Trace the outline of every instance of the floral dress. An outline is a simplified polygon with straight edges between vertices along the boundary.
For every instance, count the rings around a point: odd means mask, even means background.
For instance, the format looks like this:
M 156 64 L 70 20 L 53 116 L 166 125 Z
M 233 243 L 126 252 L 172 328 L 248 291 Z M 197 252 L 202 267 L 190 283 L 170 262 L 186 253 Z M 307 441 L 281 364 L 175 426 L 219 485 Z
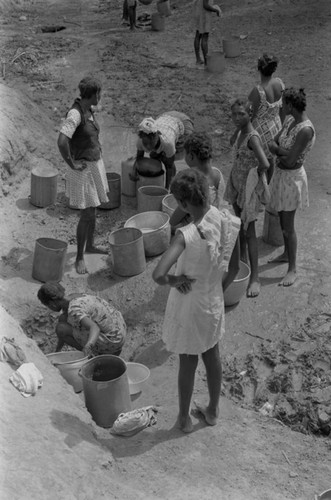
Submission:
M 268 102 L 264 88 L 260 84 L 256 86 L 260 96 L 260 103 L 257 114 L 252 123 L 255 130 L 260 134 L 261 140 L 266 156 L 270 158 L 272 155 L 269 150 L 268 143 L 274 139 L 281 129 L 282 127 L 281 121 L 279 113 L 282 106 L 282 98 L 281 98 L 273 103 Z M 276 78 L 281 85 L 282 89 L 285 88 L 284 84 L 280 78 Z
M 94 354 L 111 354 L 120 350 L 124 344 L 126 333 L 126 326 L 122 314 L 103 299 L 99 297 L 90 295 L 82 295 L 70 300 L 68 310 L 68 322 L 73 328 L 73 336 L 83 348 L 88 340 L 89 331 L 82 328 L 81 323 L 82 319 L 86 317 L 92 320 L 98 325 L 100 332 L 98 339 L 93 349 Z
M 313 132 L 313 136 L 296 162 L 302 165 L 299 169 L 281 169 L 276 166 L 270 185 L 270 192 L 271 196 L 270 203 L 271 208 L 278 212 L 283 211 L 291 211 L 309 206 L 308 189 L 307 175 L 303 164 L 307 155 L 315 143 L 315 130 L 312 122 L 308 119 L 300 123 L 289 129 L 294 120 L 293 116 L 289 116 L 284 120 L 283 128 L 278 141 L 280 147 L 289 150 L 293 147 L 298 134 L 303 128 L 308 127 L 312 128 Z
M 246 195 L 246 186 L 248 175 L 251 169 L 258 167 L 259 164 L 254 152 L 248 146 L 250 139 L 254 136 L 260 138 L 259 133 L 254 130 L 247 135 L 238 147 L 238 143 L 241 133 L 239 133 L 233 147 L 233 166 L 225 190 L 224 199 L 233 205 L 236 204 L 242 211 L 245 207 Z M 261 205 L 257 197 L 255 209 L 256 217 L 257 218 Z

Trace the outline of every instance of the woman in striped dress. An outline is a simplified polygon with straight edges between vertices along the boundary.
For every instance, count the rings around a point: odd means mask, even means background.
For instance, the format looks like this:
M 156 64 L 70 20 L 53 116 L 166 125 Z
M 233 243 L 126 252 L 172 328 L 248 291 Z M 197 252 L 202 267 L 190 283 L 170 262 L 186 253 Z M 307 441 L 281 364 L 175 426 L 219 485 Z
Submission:
M 105 168 L 103 163 L 99 138 L 99 127 L 95 119 L 92 108 L 99 103 L 101 91 L 101 84 L 94 77 L 86 77 L 79 82 L 80 98 L 75 100 L 62 125 L 58 140 L 58 149 L 69 168 L 66 177 L 66 193 L 69 199 L 70 206 L 80 209 L 80 217 L 77 228 L 77 253 L 75 266 L 77 273 L 82 274 L 87 272 L 83 253 L 108 253 L 94 246 L 94 235 L 96 220 L 96 209 L 102 202 L 108 202 L 108 186 Z

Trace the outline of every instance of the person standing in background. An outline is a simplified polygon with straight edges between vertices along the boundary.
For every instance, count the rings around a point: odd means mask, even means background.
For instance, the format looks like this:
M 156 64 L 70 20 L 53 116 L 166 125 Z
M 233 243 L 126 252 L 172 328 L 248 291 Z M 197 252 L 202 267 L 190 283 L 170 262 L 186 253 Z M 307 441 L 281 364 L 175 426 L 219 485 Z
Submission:
M 195 0 L 194 5 L 194 17 L 196 32 L 194 42 L 194 47 L 196 58 L 196 65 L 207 65 L 208 47 L 209 33 L 211 30 L 212 17 L 212 13 L 216 13 L 219 18 L 222 14 L 222 9 L 217 5 L 210 5 L 210 0 Z M 201 60 L 200 54 L 200 46 L 203 58 Z

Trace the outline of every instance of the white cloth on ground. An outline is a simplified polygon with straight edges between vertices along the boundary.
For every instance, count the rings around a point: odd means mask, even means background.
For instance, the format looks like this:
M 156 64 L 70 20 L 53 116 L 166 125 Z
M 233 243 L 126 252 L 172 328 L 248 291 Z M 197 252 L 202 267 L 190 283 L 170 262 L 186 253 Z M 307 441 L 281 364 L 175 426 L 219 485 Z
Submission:
M 157 423 L 157 419 L 156 414 L 158 410 L 153 406 L 149 406 L 137 409 L 124 413 L 119 414 L 112 427 L 109 431 L 113 434 L 129 437 L 134 435 L 144 429 Z
M 34 363 L 30 362 L 28 363 L 24 363 L 9 377 L 9 381 L 19 390 L 24 397 L 28 397 L 37 393 L 38 388 L 42 387 L 43 383 L 43 377 L 41 373 Z

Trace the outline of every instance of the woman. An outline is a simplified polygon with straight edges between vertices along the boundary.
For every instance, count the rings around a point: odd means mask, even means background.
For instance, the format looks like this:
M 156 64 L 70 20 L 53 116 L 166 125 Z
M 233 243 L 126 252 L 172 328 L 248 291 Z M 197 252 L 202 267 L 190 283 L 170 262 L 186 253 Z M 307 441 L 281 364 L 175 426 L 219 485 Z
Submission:
M 80 209 L 80 217 L 77 228 L 77 253 L 75 266 L 77 273 L 82 274 L 87 272 L 84 260 L 84 253 L 108 253 L 94 246 L 94 235 L 96 220 L 96 207 L 102 203 L 109 201 L 107 196 L 108 186 L 106 174 L 101 154 L 101 147 L 99 141 L 99 127 L 93 114 L 92 107 L 97 105 L 100 99 L 101 87 L 99 81 L 92 77 L 86 77 L 79 82 L 80 97 L 75 100 L 62 125 L 58 140 L 58 148 L 69 168 L 66 178 L 66 193 L 69 198 L 70 205 Z
M 169 248 L 163 255 L 153 273 L 153 279 L 160 285 L 170 285 L 171 289 L 169 295 L 163 325 L 163 339 L 169 351 L 179 354 L 178 390 L 179 394 L 179 412 L 177 424 L 184 433 L 192 432 L 193 427 L 190 415 L 190 406 L 199 354 L 206 368 L 209 399 L 208 407 L 196 403 L 196 408 L 203 417 L 208 425 L 216 425 L 218 418 L 222 371 L 218 344 L 224 332 L 224 305 L 223 292 L 235 278 L 239 268 L 239 245 L 237 239 L 241 221 L 225 209 L 220 211 L 209 204 L 209 189 L 207 177 L 197 169 L 187 169 L 178 173 L 173 180 L 170 189 L 181 209 L 190 215 L 192 222 L 178 230 Z M 175 275 L 170 271 L 176 262 Z
M 252 102 L 253 108 L 252 121 L 253 127 L 257 130 L 260 135 L 264 149 L 270 164 L 270 167 L 267 176 L 270 183 L 274 168 L 272 155 L 268 147 L 268 143 L 277 135 L 282 126 L 280 112 L 281 112 L 282 102 L 281 96 L 284 89 L 284 84 L 281 79 L 273 76 L 278 66 L 278 58 L 265 54 L 258 59 L 258 70 L 260 74 L 261 83 L 254 88 L 249 95 L 248 99 Z
M 270 204 L 273 209 L 278 212 L 284 240 L 284 253 L 269 262 L 288 262 L 288 272 L 279 285 L 290 286 L 296 281 L 296 266 L 297 238 L 294 225 L 296 209 L 309 206 L 307 177 L 304 166 L 305 159 L 315 142 L 315 129 L 306 112 L 306 96 L 303 89 L 288 88 L 283 91 L 283 108 L 286 115 L 282 130 L 269 145 L 270 152 L 277 156 L 275 172 L 270 185 L 271 197 Z
M 265 203 L 268 192 L 266 173 L 269 167 L 269 163 L 264 151 L 259 133 L 254 129 L 251 121 L 252 111 L 252 103 L 245 98 L 237 98 L 231 106 L 232 119 L 236 129 L 230 140 L 233 151 L 233 164 L 225 190 L 224 199 L 232 204 L 235 214 L 242 220 L 242 226 L 240 230 L 240 248 L 241 260 L 247 263 L 249 261 L 251 272 L 246 296 L 253 298 L 258 296 L 260 292 L 260 282 L 258 274 L 258 243 L 255 225 L 261 206 L 261 202 Z
M 175 111 L 170 111 L 160 115 L 155 121 L 152 117 L 146 118 L 139 124 L 138 129 L 137 154 L 136 156 L 137 160 L 144 157 L 145 152 L 149 153 L 151 158 L 157 159 L 161 161 L 165 167 L 166 173 L 166 188 L 169 188 L 171 180 L 176 173 L 176 168 L 175 163 L 176 155 L 180 154 L 184 152 L 184 143 L 186 139 L 194 130 L 192 120 L 186 114 Z
M 122 314 L 104 300 L 99 297 L 90 295 L 80 294 L 67 298 L 65 296 L 65 290 L 59 283 L 49 282 L 41 286 L 38 292 L 38 297 L 41 303 L 53 311 L 58 312 L 62 312 L 56 327 L 56 333 L 58 337 L 56 352 L 60 352 L 65 343 L 66 344 L 78 350 L 82 350 L 86 356 L 104 354 L 110 354 L 119 355 L 124 344 L 126 333 L 126 327 Z

